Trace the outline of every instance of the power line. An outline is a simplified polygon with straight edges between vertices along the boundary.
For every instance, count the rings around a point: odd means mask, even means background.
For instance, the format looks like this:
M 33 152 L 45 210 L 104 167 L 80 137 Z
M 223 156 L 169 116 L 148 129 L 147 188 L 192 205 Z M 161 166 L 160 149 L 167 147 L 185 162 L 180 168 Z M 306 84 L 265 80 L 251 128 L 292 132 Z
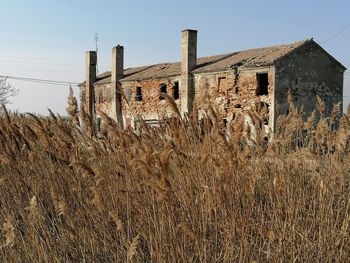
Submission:
M 328 42 L 334 39 L 346 30 L 350 25 L 350 23 L 348 24 L 342 29 L 330 38 L 322 42 L 319 43 L 322 44 L 323 44 Z
M 14 76 L 10 76 L 0 75 L 0 78 L 3 78 L 17 80 L 21 81 L 39 83 L 43 84 L 60 85 L 64 85 L 64 86 L 68 85 L 72 85 L 76 86 L 80 83 L 66 81 L 54 80 L 45 79 L 31 78 L 22 77 Z

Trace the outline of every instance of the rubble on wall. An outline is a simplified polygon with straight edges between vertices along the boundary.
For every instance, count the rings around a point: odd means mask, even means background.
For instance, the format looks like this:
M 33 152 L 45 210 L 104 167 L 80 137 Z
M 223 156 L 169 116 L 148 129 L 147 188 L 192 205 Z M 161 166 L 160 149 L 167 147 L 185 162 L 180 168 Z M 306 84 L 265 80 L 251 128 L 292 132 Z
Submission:
M 179 79 L 152 79 L 135 82 L 126 82 L 122 83 L 122 88 L 124 93 L 131 91 L 130 101 L 127 101 L 128 97 L 123 96 L 122 106 L 123 104 L 123 114 L 128 117 L 136 116 L 139 115 L 145 117 L 146 119 L 150 116 L 162 116 L 168 114 L 167 104 L 165 100 L 161 98 L 160 86 L 163 84 L 167 85 L 167 94 L 172 96 L 175 82 L 179 82 Z M 136 88 L 141 86 L 142 90 L 142 101 L 136 101 Z M 181 107 L 179 98 L 176 102 L 178 107 Z M 182 95 L 180 88 L 180 99 Z
M 195 87 L 195 97 L 194 104 L 199 111 L 204 110 L 206 106 L 204 102 L 208 99 L 214 104 L 222 117 L 229 121 L 234 119 L 237 114 L 243 114 L 253 110 L 257 111 L 264 102 L 268 108 L 272 101 L 272 96 L 274 88 L 274 68 L 266 68 L 264 69 L 254 69 L 241 71 L 235 70 L 219 73 L 203 74 L 199 74 L 194 77 Z M 165 100 L 160 99 L 160 86 L 166 83 L 168 95 L 172 96 L 175 82 L 180 83 L 180 77 L 172 77 L 174 78 L 150 79 L 139 81 L 122 82 L 122 88 L 123 92 L 122 101 L 122 111 L 128 125 L 137 116 L 141 116 L 146 119 L 157 119 L 171 115 L 172 113 Z M 110 84 L 95 85 L 95 109 L 112 116 L 112 97 Z M 260 96 L 256 96 L 257 82 L 257 72 L 262 71 L 268 73 L 268 95 Z M 180 86 L 179 91 L 179 98 L 175 101 L 179 109 L 181 109 L 181 100 L 185 95 Z M 138 101 L 136 97 L 136 91 L 137 87 L 142 87 L 142 100 Z M 202 97 L 207 96 L 207 98 Z
M 209 96 L 210 101 L 216 106 L 221 116 L 229 121 L 239 114 L 243 114 L 252 111 L 257 111 L 261 107 L 261 103 L 264 103 L 269 106 L 272 102 L 274 86 L 274 68 L 268 68 L 264 69 L 247 70 L 240 72 L 231 71 L 229 72 L 217 73 L 201 75 L 199 74 L 195 76 L 195 80 L 196 94 L 194 103 L 197 109 L 202 110 L 207 106 L 203 103 L 207 100 L 202 96 Z M 268 73 L 268 80 L 269 84 L 268 89 L 268 95 L 258 96 L 256 94 L 257 84 L 257 72 L 264 72 Z M 204 91 L 203 89 L 209 89 L 208 91 Z

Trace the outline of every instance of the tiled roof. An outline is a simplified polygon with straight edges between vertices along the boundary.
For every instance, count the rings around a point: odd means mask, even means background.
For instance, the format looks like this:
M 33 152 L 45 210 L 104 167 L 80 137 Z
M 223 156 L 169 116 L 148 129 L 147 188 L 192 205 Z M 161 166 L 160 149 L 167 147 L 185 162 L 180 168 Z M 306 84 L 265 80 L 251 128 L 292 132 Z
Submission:
M 315 42 L 312 40 L 306 40 L 300 41 L 291 44 L 274 46 L 262 48 L 250 49 L 226 54 L 197 58 L 197 67 L 191 72 L 194 74 L 227 71 L 237 65 L 243 67 L 249 67 L 266 66 L 274 64 L 278 60 L 286 56 L 296 49 L 302 46 L 306 43 Z M 155 78 L 166 78 L 181 75 L 181 62 L 175 63 L 164 63 L 140 67 L 129 68 L 124 70 L 124 76 L 120 81 L 136 81 Z M 95 84 L 103 84 L 111 82 L 111 72 L 106 72 L 99 75 Z

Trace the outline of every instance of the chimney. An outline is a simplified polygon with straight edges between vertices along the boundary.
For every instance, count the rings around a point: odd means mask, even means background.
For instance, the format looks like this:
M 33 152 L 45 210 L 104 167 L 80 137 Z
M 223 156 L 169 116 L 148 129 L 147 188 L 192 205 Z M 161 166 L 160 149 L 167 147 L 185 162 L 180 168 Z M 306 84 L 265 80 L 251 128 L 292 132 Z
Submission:
M 94 89 L 93 84 L 96 80 L 96 71 L 97 59 L 97 55 L 95 51 L 87 51 L 85 55 L 86 73 L 86 81 L 85 85 L 86 99 L 86 105 L 85 110 L 91 115 L 89 116 L 93 116 L 94 112 Z
M 181 108 L 182 113 L 189 112 L 192 110 L 192 106 L 194 98 L 194 88 L 193 77 L 191 71 L 196 68 L 197 64 L 197 32 L 198 31 L 194 30 L 187 29 L 182 31 L 182 51 L 181 74 L 181 87 L 183 96 L 181 105 L 182 109 Z
M 123 46 L 118 45 L 112 49 L 112 69 L 111 76 L 112 100 L 112 111 L 113 117 L 117 122 L 122 129 L 124 127 L 123 123 L 122 108 L 122 88 L 120 82 L 121 78 L 123 77 L 124 63 L 124 50 Z

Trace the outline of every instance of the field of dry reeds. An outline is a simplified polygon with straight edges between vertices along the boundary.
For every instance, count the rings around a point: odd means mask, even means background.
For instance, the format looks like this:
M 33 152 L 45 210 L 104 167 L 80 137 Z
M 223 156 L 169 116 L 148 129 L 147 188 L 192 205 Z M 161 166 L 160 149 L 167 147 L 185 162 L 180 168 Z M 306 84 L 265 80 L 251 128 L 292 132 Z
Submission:
M 119 129 L 116 123 L 102 114 L 101 132 L 97 132 L 88 115 L 81 111 L 79 126 L 73 110 L 69 120 L 51 114 L 47 119 L 30 114 L 9 114 L 3 109 L 0 118 L 0 262 L 346 262 L 350 256 L 350 114 L 339 115 L 339 104 L 335 107 L 330 117 L 323 117 L 324 105 L 319 99 L 318 110 L 304 121 L 302 113 L 291 104 L 288 116 L 279 117 L 274 139 L 268 144 L 261 131 L 262 122 L 258 115 L 250 114 L 257 131 L 253 141 L 250 129 L 240 117 L 226 127 L 212 105 L 207 107 L 207 116 L 200 121 L 195 113 L 184 118 L 176 117 L 167 119 L 159 127 L 151 127 L 141 122 L 138 132 Z

